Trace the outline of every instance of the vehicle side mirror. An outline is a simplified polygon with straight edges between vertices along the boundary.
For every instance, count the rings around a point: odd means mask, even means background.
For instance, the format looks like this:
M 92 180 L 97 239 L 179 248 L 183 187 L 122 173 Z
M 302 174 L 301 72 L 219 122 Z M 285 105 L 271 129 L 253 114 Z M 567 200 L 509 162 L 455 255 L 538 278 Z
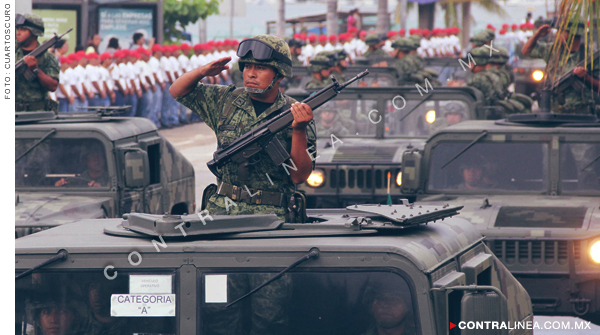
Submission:
M 465 292 L 461 300 L 461 316 L 460 320 L 464 321 L 468 321 L 476 323 L 482 323 L 486 321 L 495 321 L 499 323 L 508 322 L 507 307 L 507 303 L 506 298 L 493 291 L 481 290 L 483 291 L 469 291 Z M 461 335 L 489 334 L 508 335 L 508 329 L 479 329 L 475 328 L 471 329 L 467 328 L 461 330 Z
M 418 150 L 412 150 L 403 152 L 402 163 L 402 177 L 401 192 L 404 194 L 411 194 L 416 193 L 419 188 L 420 182 L 420 168 L 422 156 Z
M 148 154 L 142 150 L 132 150 L 124 152 L 125 178 L 125 187 L 130 188 L 138 188 L 147 186 L 150 182 L 150 176 Z

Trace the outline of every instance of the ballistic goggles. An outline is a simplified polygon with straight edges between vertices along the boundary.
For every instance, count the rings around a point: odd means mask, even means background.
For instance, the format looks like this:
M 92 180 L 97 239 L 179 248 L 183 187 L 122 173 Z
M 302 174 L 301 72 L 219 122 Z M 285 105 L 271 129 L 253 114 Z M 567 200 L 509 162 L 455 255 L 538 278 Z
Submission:
M 248 52 L 252 52 L 252 57 L 258 61 L 268 61 L 274 59 L 282 62 L 286 64 L 291 66 L 292 64 L 291 60 L 285 55 L 275 50 L 267 44 L 259 40 L 255 39 L 248 39 L 241 42 L 236 53 L 238 57 L 242 58 L 246 56 Z
M 15 19 L 15 25 L 16 27 L 20 27 L 24 26 L 29 27 L 40 30 L 42 32 L 46 31 L 45 30 L 43 26 L 40 26 L 30 21 L 24 16 L 20 14 L 16 14 Z

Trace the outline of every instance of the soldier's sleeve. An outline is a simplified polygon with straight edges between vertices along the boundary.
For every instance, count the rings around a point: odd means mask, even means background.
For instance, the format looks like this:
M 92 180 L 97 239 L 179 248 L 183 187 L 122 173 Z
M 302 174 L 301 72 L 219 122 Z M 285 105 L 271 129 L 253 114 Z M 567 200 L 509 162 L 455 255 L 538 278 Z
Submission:
M 46 74 L 47 75 L 58 81 L 59 81 L 60 68 L 57 60 L 55 56 L 54 56 L 48 52 L 45 52 L 44 55 L 43 62 L 40 66 L 40 70 Z
M 531 59 L 532 58 L 536 58 L 545 59 L 549 56 L 550 49 L 552 46 L 552 44 L 544 42 L 538 41 L 532 50 L 530 54 Z
M 183 96 L 175 98 L 176 101 L 187 107 L 192 111 L 198 114 L 207 125 L 216 133 L 218 125 L 219 119 L 222 114 L 226 99 L 229 93 L 235 89 L 235 85 L 223 86 L 225 85 L 206 85 L 201 82 L 199 82 L 195 88 L 190 92 Z

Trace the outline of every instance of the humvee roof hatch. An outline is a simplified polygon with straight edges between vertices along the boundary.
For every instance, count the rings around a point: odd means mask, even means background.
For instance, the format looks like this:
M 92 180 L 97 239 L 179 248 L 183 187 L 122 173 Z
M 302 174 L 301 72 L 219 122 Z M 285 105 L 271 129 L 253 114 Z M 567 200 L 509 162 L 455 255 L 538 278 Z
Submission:
M 331 221 L 329 217 L 317 214 L 311 216 L 313 222 L 309 224 L 283 224 L 274 214 L 260 215 L 248 215 L 232 216 L 228 215 L 202 216 L 203 213 L 187 215 L 157 215 L 137 213 L 125 214 L 122 223 L 116 227 L 103 230 L 106 234 L 130 237 L 155 236 L 162 236 L 166 238 L 226 234 L 236 234 L 235 238 L 246 237 L 246 233 L 241 236 L 237 233 L 255 232 L 250 237 L 265 236 L 257 232 L 271 231 L 269 236 L 328 235 L 336 235 L 369 233 L 380 230 L 401 229 L 418 226 L 457 215 L 462 206 L 413 206 L 404 199 L 402 205 L 360 205 L 350 206 L 345 210 L 338 210 L 345 213 L 340 216 L 348 220 Z M 182 233 L 185 228 L 185 234 Z

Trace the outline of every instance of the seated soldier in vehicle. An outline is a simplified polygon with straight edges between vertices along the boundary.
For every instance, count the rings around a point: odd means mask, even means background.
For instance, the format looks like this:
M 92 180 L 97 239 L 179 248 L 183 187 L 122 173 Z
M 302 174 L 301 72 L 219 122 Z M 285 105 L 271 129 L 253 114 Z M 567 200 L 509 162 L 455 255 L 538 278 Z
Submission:
M 490 177 L 488 172 L 491 168 L 491 164 L 486 161 L 481 155 L 473 154 L 463 158 L 459 157 L 460 163 L 460 174 L 464 182 L 458 185 L 457 189 L 461 190 L 476 189 L 488 189 L 495 188 L 495 181 Z
M 57 289 L 56 287 L 44 287 L 32 301 L 29 307 L 31 315 L 33 319 L 35 334 L 50 335 L 82 335 L 85 333 L 80 329 L 86 312 L 86 305 L 80 300 L 80 296 L 74 291 L 75 287 L 69 287 L 69 293 L 64 289 L 66 285 Z
M 412 305 L 409 293 L 399 287 L 390 285 L 382 280 L 374 280 L 370 279 L 364 294 L 364 301 L 368 311 L 373 316 L 374 324 L 362 335 L 412 335 L 417 334 L 412 311 Z
M 325 104 L 319 108 L 320 115 L 316 127 L 318 136 L 328 136 L 333 135 L 338 136 L 346 136 L 350 134 L 350 132 L 342 123 L 339 116 L 337 111 L 337 107 L 335 103 L 330 101 Z
M 311 80 L 306 84 L 305 88 L 308 89 L 322 88 L 332 83 L 330 78 L 331 70 L 334 64 L 332 60 L 325 56 L 315 56 L 310 62 L 309 70 L 312 74 Z
M 130 334 L 126 331 L 127 327 L 126 319 L 111 317 L 110 313 L 111 295 L 119 293 L 127 293 L 127 283 L 119 282 L 119 279 L 113 280 L 108 280 L 103 276 L 95 280 L 90 282 L 86 285 L 87 297 L 90 308 L 88 317 L 83 328 L 85 329 L 85 335 L 121 335 Z
M 446 127 L 459 123 L 465 119 L 465 114 L 467 111 L 467 107 L 463 104 L 459 102 L 453 101 L 449 102 L 441 108 L 444 118 L 439 118 L 434 121 L 431 126 L 431 133 L 435 132 Z
M 97 142 L 90 147 L 88 152 L 85 156 L 85 160 L 87 168 L 82 174 L 74 178 L 62 178 L 55 183 L 55 187 L 62 187 L 66 185 L 71 186 L 82 186 L 86 185 L 90 187 L 104 187 L 108 186 L 109 178 L 106 165 L 106 161 L 104 149 L 102 145 Z

